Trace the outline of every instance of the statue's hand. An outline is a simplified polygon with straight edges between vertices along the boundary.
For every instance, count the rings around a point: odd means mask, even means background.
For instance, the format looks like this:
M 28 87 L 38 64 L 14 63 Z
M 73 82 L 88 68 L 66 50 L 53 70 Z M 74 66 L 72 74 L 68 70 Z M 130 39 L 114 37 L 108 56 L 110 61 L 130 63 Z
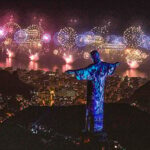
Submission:
M 118 62 L 116 62 L 116 66 L 119 66 L 121 64 Z
M 64 73 L 70 74 L 74 74 L 74 71 L 70 70 L 68 70 Z

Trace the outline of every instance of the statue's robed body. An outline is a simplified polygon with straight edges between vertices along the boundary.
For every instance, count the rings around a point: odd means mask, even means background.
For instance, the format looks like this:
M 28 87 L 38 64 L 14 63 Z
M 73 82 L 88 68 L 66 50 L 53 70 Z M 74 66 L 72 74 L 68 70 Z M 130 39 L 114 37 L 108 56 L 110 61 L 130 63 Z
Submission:
M 93 58 L 94 63 L 85 68 L 76 70 L 72 70 L 66 71 L 70 74 L 75 74 L 76 78 L 79 80 L 88 80 L 87 83 L 87 98 L 86 117 L 86 130 L 92 132 L 101 132 L 103 129 L 104 108 L 104 94 L 105 80 L 108 75 L 112 75 L 115 70 L 116 66 L 120 65 L 118 64 L 120 63 L 113 63 L 115 64 L 103 62 L 100 59 L 99 53 L 96 51 L 92 51 L 91 54 L 92 60 Z

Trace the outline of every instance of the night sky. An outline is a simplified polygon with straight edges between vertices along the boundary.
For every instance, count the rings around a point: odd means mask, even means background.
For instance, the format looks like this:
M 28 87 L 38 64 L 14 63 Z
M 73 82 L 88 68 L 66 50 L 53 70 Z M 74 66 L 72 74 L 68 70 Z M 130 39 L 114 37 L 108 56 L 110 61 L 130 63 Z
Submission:
M 4 16 L 8 12 L 14 12 L 18 15 L 19 21 L 23 24 L 29 24 L 29 21 L 32 16 L 35 15 L 42 17 L 44 16 L 47 23 L 46 23 L 48 27 L 54 30 L 58 30 L 60 28 L 68 25 L 68 20 L 73 17 L 79 19 L 78 25 L 76 27 L 81 31 L 87 30 L 96 25 L 103 25 L 106 21 L 110 20 L 112 23 L 112 32 L 119 34 L 123 32 L 125 28 L 129 27 L 131 25 L 141 25 L 146 32 L 150 33 L 150 2 L 143 0 L 136 0 L 132 1 L 124 0 L 0 0 L 0 16 Z

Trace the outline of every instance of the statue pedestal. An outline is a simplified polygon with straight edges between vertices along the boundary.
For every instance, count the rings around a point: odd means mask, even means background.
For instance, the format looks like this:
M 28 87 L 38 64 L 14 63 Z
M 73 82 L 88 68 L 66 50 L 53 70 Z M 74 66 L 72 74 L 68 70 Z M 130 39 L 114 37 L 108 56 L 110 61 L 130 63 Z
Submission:
M 108 136 L 106 132 L 105 131 L 101 131 L 103 132 L 93 133 L 93 139 L 97 140 L 99 142 L 106 142 L 108 140 Z

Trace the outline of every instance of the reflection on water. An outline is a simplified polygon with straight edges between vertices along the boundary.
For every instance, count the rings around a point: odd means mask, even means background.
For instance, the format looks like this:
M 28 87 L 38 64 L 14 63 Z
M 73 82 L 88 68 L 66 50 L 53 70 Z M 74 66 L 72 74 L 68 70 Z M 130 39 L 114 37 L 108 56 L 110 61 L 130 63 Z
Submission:
M 140 70 L 132 69 L 128 69 L 130 70 L 126 70 L 123 74 L 123 76 L 134 77 L 136 77 L 147 78 L 147 75 L 145 73 L 138 71 Z
M 4 63 L 0 62 L 0 67 L 2 68 L 6 67 L 4 65 Z
M 53 73 L 54 71 L 55 73 L 58 68 L 59 70 L 58 66 L 54 65 L 52 69 Z
M 12 67 L 12 58 L 6 58 L 5 64 L 4 62 L 0 62 L 0 67 L 3 68 Z
M 38 62 L 33 61 L 29 61 L 26 65 L 25 61 L 24 63 L 22 62 L 17 62 L 12 58 L 6 58 L 6 60 L 2 62 L 0 62 L 0 67 L 2 68 L 13 67 L 14 69 L 18 68 L 32 70 L 39 70 L 48 71 L 53 70 L 51 71 L 56 72 L 58 70 L 62 71 L 60 72 L 65 72 L 67 70 L 72 69 L 72 65 L 68 64 L 63 65 L 58 67 L 59 66 L 55 65 L 50 67 L 44 67 L 46 66 L 42 67 L 39 65 L 42 65 Z
M 16 60 L 12 58 L 6 58 L 5 60 L 0 62 L 0 66 L 1 68 L 12 67 L 15 69 L 18 68 L 32 70 L 36 70 L 51 71 L 56 72 L 58 70 L 61 72 L 66 72 L 64 71 L 69 70 L 73 68 L 78 68 L 77 66 L 73 66 L 69 64 L 67 64 L 59 66 L 55 65 L 55 64 L 51 66 L 44 66 L 44 65 L 34 61 L 26 62 L 23 61 L 19 62 Z M 145 73 L 135 69 L 129 69 L 124 72 L 119 73 L 120 75 L 132 77 L 138 77 L 147 78 L 148 76 L 149 75 Z
M 8 67 L 12 67 L 12 58 L 6 58 L 6 65 L 4 66 Z
M 68 70 L 72 69 L 72 66 L 68 64 L 66 64 L 62 66 L 62 72 L 64 72 Z
M 31 70 L 38 70 L 39 68 L 39 64 L 37 62 L 31 61 L 29 63 L 28 69 Z
M 51 71 L 47 68 L 42 68 L 42 70 L 46 72 Z M 40 68 L 40 70 L 41 70 L 41 69 Z

